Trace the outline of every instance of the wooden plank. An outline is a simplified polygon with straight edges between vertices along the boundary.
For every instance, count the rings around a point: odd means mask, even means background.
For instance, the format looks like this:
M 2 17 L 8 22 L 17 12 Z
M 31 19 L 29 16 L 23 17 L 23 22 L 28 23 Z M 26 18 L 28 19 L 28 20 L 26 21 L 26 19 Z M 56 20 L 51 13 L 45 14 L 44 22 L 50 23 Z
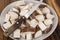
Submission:
M 0 26 L 0 40 L 3 40 L 3 32 Z
M 0 0 L 0 13 L 1 13 L 4 7 L 4 0 Z

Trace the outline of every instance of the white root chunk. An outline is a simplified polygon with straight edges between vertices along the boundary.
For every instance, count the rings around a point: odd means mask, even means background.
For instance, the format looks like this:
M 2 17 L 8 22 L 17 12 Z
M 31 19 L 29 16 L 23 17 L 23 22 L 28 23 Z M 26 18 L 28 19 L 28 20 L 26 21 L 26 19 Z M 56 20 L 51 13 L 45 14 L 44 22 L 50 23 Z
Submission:
M 21 35 L 24 39 L 26 35 L 26 33 L 24 32 L 22 32 Z
M 14 11 L 18 13 L 19 13 L 19 10 L 15 8 L 11 8 L 13 9 L 10 9 L 10 11 Z
M 31 3 L 30 2 L 28 10 L 29 9 L 30 10 L 33 6 L 35 4 Z
M 10 15 L 8 14 L 6 14 L 4 21 L 7 22 L 9 21 Z
M 36 38 L 42 35 L 42 31 L 40 30 L 36 32 L 35 37 Z
M 16 7 L 17 6 L 25 5 L 25 2 L 24 1 L 20 1 L 16 3 Z
M 18 6 L 21 10 L 26 6 Z
M 30 26 L 34 28 L 38 25 L 38 22 L 34 19 L 33 18 L 30 22 Z
M 16 21 L 14 20 L 18 18 L 18 14 L 11 11 L 8 13 L 10 16 L 10 20 L 13 25 L 15 23 Z
M 32 40 L 32 36 L 29 32 L 26 36 L 27 36 L 27 39 L 25 40 Z
M 13 37 L 16 38 L 20 38 L 20 29 L 16 29 L 14 32 L 14 33 Z
M 9 20 L 14 20 L 18 18 L 18 14 L 17 14 L 13 12 L 9 12 L 11 19 Z
M 3 23 L 3 27 L 6 29 L 7 29 L 13 25 L 9 22 L 8 22 L 4 24 Z
M 23 9 L 23 10 L 27 10 L 26 9 L 30 10 L 34 4 L 32 3 L 30 3 L 26 5 Z
M 50 13 L 50 11 L 48 7 L 46 7 L 42 9 L 42 12 L 45 14 Z
M 20 15 L 23 16 L 29 11 L 27 10 L 21 10 Z
M 45 26 L 43 22 L 39 22 L 38 26 L 39 26 L 42 31 L 45 31 L 47 29 L 46 24 Z
M 47 20 L 44 20 L 45 25 L 50 25 L 54 22 L 50 19 L 45 19 Z
M 49 13 L 50 14 L 46 14 L 46 17 L 49 19 L 53 19 L 54 17 L 54 15 L 53 15 Z
M 38 14 L 43 14 L 41 10 L 39 8 L 35 10 L 37 11 Z
M 44 18 L 46 18 L 42 15 L 38 15 L 35 17 L 39 22 L 44 21 Z
M 26 40 L 32 40 L 32 34 L 34 34 L 34 32 L 26 32 Z

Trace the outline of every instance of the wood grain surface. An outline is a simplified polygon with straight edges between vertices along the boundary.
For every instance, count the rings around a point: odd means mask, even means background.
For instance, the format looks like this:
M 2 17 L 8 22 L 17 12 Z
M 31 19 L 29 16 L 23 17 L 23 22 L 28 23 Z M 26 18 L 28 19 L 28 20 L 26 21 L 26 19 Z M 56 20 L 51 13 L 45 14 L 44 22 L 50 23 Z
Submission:
M 56 29 L 53 33 L 52 35 L 49 36 L 49 37 L 43 40 L 60 40 L 60 27 L 59 24 L 58 25 Z M 0 14 L 2 11 L 7 5 L 17 0 L 0 0 Z M 53 1 L 50 0 L 44 0 L 45 3 L 48 3 L 50 6 L 52 6 L 55 10 L 57 12 L 58 17 L 60 17 L 59 15 L 60 15 L 60 12 L 56 10 L 60 10 L 60 7 L 59 8 L 58 7 L 57 8 L 53 6 L 56 6 Z M 11 38 L 8 37 L 7 39 L 3 34 L 3 32 L 0 26 L 0 40 L 12 40 Z M 59 2 L 60 0 L 57 0 L 56 4 L 57 3 L 57 5 L 59 5 L 60 6 L 60 2 Z M 59 19 L 60 20 L 60 18 Z M 59 3 L 58 2 L 59 2 Z M 60 23 L 60 22 L 59 23 Z

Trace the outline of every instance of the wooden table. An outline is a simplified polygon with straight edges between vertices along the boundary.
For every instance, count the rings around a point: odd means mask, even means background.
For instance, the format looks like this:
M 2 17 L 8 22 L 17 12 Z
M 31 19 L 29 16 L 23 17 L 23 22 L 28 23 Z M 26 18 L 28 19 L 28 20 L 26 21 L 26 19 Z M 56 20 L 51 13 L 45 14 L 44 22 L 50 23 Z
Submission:
M 60 40 L 60 26 L 58 25 L 56 29 L 53 33 L 52 35 L 45 39 L 43 40 Z M 12 2 L 16 1 L 14 0 L 0 0 L 0 14 L 4 8 L 9 4 Z M 3 32 L 0 26 L 0 40 L 12 40 L 12 39 L 8 37 L 7 39 L 3 34 Z M 60 4 L 59 3 L 59 5 L 60 5 Z

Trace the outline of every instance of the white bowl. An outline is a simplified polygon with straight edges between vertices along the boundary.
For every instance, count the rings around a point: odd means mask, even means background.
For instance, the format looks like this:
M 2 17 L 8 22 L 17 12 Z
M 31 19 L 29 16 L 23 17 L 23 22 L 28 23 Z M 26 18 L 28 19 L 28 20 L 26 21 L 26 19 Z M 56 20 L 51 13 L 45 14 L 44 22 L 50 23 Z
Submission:
M 46 5 L 51 11 L 55 17 L 53 21 L 53 25 L 51 30 L 49 30 L 51 31 L 46 34 L 43 34 L 43 35 L 37 38 L 33 39 L 34 40 L 42 40 L 46 38 L 52 34 L 56 28 L 58 23 L 58 18 L 56 13 L 52 7 L 45 3 L 41 2 L 39 2 L 43 5 Z M 2 28 L 5 33 L 5 30 L 2 25 L 4 23 L 4 19 L 6 14 L 8 10 L 15 6 L 16 3 L 20 1 L 15 1 L 17 2 L 14 2 L 10 4 L 6 7 L 4 9 L 1 14 L 0 19 L 1 28 Z M 22 40 L 24 40 L 24 38 L 19 38 Z M 10 36 L 13 40 L 14 38 Z M 33 1 L 28 1 L 31 2 Z M 37 2 L 36 0 L 35 2 Z

